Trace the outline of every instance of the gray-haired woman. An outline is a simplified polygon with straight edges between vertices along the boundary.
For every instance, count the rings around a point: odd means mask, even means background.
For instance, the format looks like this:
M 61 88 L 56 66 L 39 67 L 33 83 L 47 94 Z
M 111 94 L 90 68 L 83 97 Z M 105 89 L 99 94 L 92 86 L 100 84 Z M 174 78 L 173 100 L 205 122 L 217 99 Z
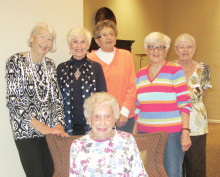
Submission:
M 185 33 L 178 36 L 175 42 L 175 50 L 178 58 L 175 62 L 181 65 L 186 76 L 188 88 L 190 92 L 191 96 L 192 107 L 192 111 L 190 114 L 189 127 L 191 131 L 190 136 L 192 141 L 192 145 L 190 149 L 185 153 L 184 164 L 184 172 L 186 172 L 186 177 L 206 177 L 206 138 L 208 131 L 208 123 L 207 114 L 205 106 L 203 102 L 203 97 L 206 90 L 212 87 L 210 80 L 210 74 L 208 65 L 194 60 L 193 57 L 196 47 L 196 42 L 194 37 L 189 34 Z
M 53 60 L 50 59 L 45 56 L 49 51 L 53 52 L 56 48 L 55 44 L 56 36 L 55 32 L 51 25 L 44 23 L 38 23 L 33 29 L 30 35 L 28 44 L 32 50 L 15 54 L 8 59 L 6 65 L 7 100 L 7 104 L 10 114 L 10 120 L 14 138 L 20 157 L 21 162 L 27 177 L 40 177 L 38 176 L 51 177 L 53 174 L 53 163 L 44 134 L 55 134 L 63 136 L 69 136 L 64 131 L 64 119 L 62 98 L 59 91 L 56 74 L 56 68 Z

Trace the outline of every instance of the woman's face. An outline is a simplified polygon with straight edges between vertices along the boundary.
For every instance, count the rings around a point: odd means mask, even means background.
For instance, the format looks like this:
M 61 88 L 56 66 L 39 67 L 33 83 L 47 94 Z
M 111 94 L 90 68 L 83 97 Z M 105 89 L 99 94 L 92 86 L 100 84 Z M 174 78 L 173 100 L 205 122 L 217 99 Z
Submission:
M 115 124 L 115 119 L 113 116 L 113 111 L 110 105 L 97 103 L 93 105 L 93 111 L 92 116 L 90 119 L 90 125 L 95 136 L 99 139 L 106 139 L 111 137 L 112 135 L 112 130 Z
M 116 43 L 116 35 L 114 31 L 111 27 L 105 27 L 100 31 L 99 38 L 95 39 L 96 42 L 104 52 L 112 52 L 114 49 L 114 47 Z
M 78 60 L 80 60 L 85 57 L 86 53 L 87 55 L 87 51 L 89 48 L 89 44 L 87 40 L 87 38 L 85 34 L 81 34 L 77 36 L 72 39 L 69 45 L 69 47 L 74 58 Z
M 195 47 L 192 40 L 190 38 L 189 40 L 185 40 L 181 41 L 178 42 L 176 48 L 175 46 L 175 50 L 177 54 L 178 55 L 180 60 L 191 60 L 193 56 L 195 51 Z
M 32 43 L 31 48 L 32 54 L 36 56 L 43 57 L 49 52 L 53 44 L 53 39 L 54 39 L 53 35 L 49 34 L 48 30 L 43 28 L 42 28 L 38 30 L 30 37 L 30 42 Z
M 167 51 L 165 47 L 165 43 L 163 42 L 158 42 L 156 43 L 152 43 L 148 44 L 148 48 L 145 49 L 147 55 L 149 56 L 151 63 L 159 64 L 164 62 L 168 51 Z

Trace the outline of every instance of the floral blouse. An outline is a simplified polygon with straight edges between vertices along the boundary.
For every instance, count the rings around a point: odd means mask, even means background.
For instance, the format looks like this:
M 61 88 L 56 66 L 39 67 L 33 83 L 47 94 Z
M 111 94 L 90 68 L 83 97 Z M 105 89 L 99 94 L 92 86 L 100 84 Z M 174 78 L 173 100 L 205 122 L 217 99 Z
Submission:
M 205 106 L 202 100 L 204 91 L 212 87 L 210 81 L 210 76 L 209 67 L 203 63 L 197 61 L 197 65 L 195 70 L 191 76 L 187 81 L 188 88 L 191 94 L 191 97 L 192 111 L 190 114 L 189 127 L 191 130 L 191 136 L 195 136 L 202 135 L 208 133 L 208 125 L 207 114 Z
M 126 132 L 116 131 L 115 136 L 108 140 L 100 142 L 94 140 L 90 138 L 89 134 L 86 135 L 74 141 L 71 146 L 70 155 L 70 177 L 107 177 L 146 177 L 148 176 L 144 169 L 139 153 L 136 143 L 132 135 Z
M 41 122 L 50 127 L 54 127 L 59 124 L 64 126 L 64 121 L 63 104 L 58 85 L 57 81 L 55 65 L 53 61 L 45 56 L 43 63 L 33 63 L 28 60 L 22 53 L 17 53 L 9 58 L 6 63 L 6 75 L 7 93 L 6 97 L 10 115 L 10 121 L 13 133 L 14 139 L 16 140 L 39 137 L 45 136 L 33 128 L 29 126 L 29 124 L 33 118 L 37 118 Z

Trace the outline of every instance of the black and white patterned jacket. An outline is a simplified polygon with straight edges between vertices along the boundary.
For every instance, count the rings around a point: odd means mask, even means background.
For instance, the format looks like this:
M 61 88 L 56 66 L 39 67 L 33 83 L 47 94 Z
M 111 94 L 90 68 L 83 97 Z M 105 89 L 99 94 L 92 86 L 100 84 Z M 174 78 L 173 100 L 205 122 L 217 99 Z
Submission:
M 46 57 L 45 58 L 48 79 L 44 81 L 48 81 L 48 83 L 45 82 L 45 87 L 37 84 L 39 84 L 33 76 L 33 70 L 31 74 L 30 67 L 30 63 L 28 59 L 21 53 L 17 53 L 9 58 L 6 63 L 6 75 L 7 93 L 6 98 L 7 102 L 7 106 L 9 109 L 10 117 L 10 121 L 13 133 L 14 138 L 15 140 L 31 138 L 40 137 L 45 136 L 33 128 L 29 126 L 29 124 L 33 118 L 37 118 L 41 122 L 50 127 L 54 127 L 59 124 L 64 126 L 64 119 L 63 104 L 58 85 L 57 80 L 57 76 L 54 61 Z M 42 78 L 46 78 L 46 74 L 44 72 L 41 68 L 42 63 L 40 63 L 35 65 L 36 69 L 37 77 Z M 47 99 L 43 101 L 38 97 L 46 98 L 45 95 L 48 95 Z M 37 90 L 38 88 L 38 96 L 37 94 Z

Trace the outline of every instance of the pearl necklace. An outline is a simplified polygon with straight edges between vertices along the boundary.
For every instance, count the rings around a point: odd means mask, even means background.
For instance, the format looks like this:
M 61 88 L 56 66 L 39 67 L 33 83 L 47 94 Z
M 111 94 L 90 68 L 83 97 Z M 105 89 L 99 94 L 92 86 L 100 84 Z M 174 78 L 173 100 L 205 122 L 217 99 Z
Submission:
M 42 100 L 39 94 L 38 88 L 37 85 L 37 81 L 39 82 L 39 85 L 40 87 L 45 86 L 44 82 L 43 84 L 43 78 L 42 80 L 42 81 L 41 81 L 37 80 L 37 77 L 35 73 L 33 71 L 33 63 L 31 59 L 31 54 L 29 51 L 28 56 L 28 58 L 30 66 L 29 68 L 30 70 L 31 75 L 33 76 L 33 80 L 36 91 L 37 97 L 41 102 L 44 102 L 48 100 L 49 94 L 49 77 L 47 68 L 46 64 L 46 60 L 44 56 L 43 61 L 43 65 L 44 69 L 43 70 L 46 77 L 46 88 L 47 87 L 46 91 L 47 91 L 46 95 Z

